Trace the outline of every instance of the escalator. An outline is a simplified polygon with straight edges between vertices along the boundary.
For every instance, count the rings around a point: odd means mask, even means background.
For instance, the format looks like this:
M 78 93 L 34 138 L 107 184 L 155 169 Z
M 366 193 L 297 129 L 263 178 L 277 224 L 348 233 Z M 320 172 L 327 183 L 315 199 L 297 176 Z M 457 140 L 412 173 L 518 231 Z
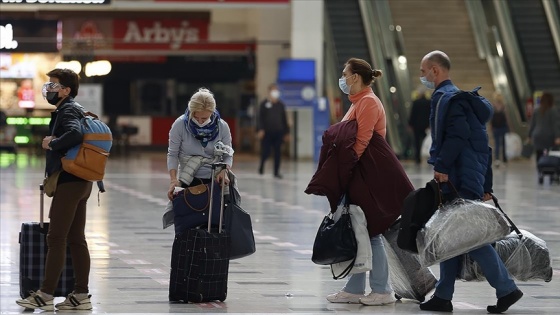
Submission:
M 364 31 L 364 26 L 360 12 L 358 0 L 325 0 L 325 7 L 328 21 L 330 22 L 330 28 L 336 52 L 336 59 L 339 70 L 337 74 L 340 77 L 342 73 L 344 63 L 350 58 L 354 57 L 366 60 L 370 60 L 370 56 L 368 48 L 366 35 Z M 341 95 L 341 100 L 343 104 L 344 113 L 350 106 L 350 102 L 347 97 Z
M 403 151 L 402 141 L 405 128 L 403 121 L 405 116 L 399 115 L 399 105 L 404 103 L 397 97 L 403 92 L 394 93 L 395 85 L 399 86 L 397 74 L 392 67 L 392 62 L 398 58 L 390 54 L 391 49 L 382 35 L 389 27 L 388 23 L 381 23 L 378 14 L 386 14 L 389 10 L 385 2 L 379 4 L 379 8 L 371 6 L 372 2 L 365 0 L 325 0 L 325 35 L 326 43 L 325 64 L 326 68 L 325 73 L 331 76 L 326 79 L 326 94 L 333 103 L 341 102 L 342 112 L 346 112 L 351 104 L 346 95 L 342 94 L 338 88 L 338 79 L 342 73 L 344 63 L 350 58 L 354 57 L 366 60 L 376 69 L 381 69 L 384 74 L 383 78 L 371 86 L 384 105 L 387 119 L 387 140 L 398 155 Z
M 543 1 L 508 1 L 509 10 L 525 66 L 527 78 L 532 91 L 545 90 L 554 94 L 556 99 L 560 99 L 560 62 L 546 14 Z M 559 6 L 555 6 L 556 11 Z

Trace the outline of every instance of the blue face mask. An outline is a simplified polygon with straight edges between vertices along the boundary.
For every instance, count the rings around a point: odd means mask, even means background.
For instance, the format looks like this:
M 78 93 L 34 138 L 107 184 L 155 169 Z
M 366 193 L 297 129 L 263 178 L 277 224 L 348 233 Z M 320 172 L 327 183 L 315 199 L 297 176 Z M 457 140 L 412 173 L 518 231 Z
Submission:
M 424 76 L 422 77 L 420 77 L 420 79 L 421 83 L 429 89 L 435 89 L 435 83 L 433 82 L 428 81 L 426 77 Z
M 343 93 L 348 94 L 350 93 L 351 85 L 349 87 L 346 82 L 346 76 L 345 78 L 344 76 L 339 79 L 339 87 Z

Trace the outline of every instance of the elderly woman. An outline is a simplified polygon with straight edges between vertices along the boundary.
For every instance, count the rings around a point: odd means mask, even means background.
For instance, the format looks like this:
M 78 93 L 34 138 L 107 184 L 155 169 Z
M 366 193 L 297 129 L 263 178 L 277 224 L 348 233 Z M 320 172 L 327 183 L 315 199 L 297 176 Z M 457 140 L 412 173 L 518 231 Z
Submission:
M 216 103 L 213 95 L 208 89 L 200 88 L 190 99 L 185 114 L 180 116 L 173 124 L 170 130 L 167 159 L 167 163 L 170 179 L 170 184 L 167 195 L 172 202 L 177 187 L 185 188 L 198 185 L 211 183 L 211 164 L 218 161 L 225 162 L 229 171 L 233 161 L 232 138 L 229 126 L 220 116 L 216 108 Z M 176 233 L 180 233 L 186 229 L 193 226 L 193 222 L 188 222 L 188 215 L 175 208 L 174 219 Z M 217 174 L 215 179 L 220 183 L 224 180 L 228 184 L 227 170 L 224 169 Z M 217 190 L 219 185 L 214 185 Z

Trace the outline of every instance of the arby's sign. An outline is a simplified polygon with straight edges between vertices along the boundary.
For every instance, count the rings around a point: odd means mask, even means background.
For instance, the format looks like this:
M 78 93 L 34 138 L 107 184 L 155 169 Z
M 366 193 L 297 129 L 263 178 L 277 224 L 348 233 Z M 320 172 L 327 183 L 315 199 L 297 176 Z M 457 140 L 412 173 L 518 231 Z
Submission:
M 204 19 L 174 19 L 150 20 L 146 19 L 128 20 L 116 19 L 113 25 L 113 45 L 114 49 L 144 49 L 177 50 L 191 48 L 194 44 L 208 41 L 208 27 L 209 21 Z

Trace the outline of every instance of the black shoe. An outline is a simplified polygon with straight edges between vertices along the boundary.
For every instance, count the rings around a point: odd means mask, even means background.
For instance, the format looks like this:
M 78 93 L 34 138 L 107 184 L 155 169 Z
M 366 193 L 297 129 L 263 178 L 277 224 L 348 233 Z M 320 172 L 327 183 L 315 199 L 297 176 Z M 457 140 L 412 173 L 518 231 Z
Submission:
M 277 179 L 281 179 L 284 177 L 282 175 L 278 174 L 277 174 L 273 176 Z
M 264 171 L 263 172 L 263 167 L 261 167 L 258 169 L 258 173 L 261 175 L 263 175 Z
M 497 314 L 505 312 L 508 308 L 518 301 L 523 296 L 523 292 L 521 290 L 517 289 L 516 290 L 509 294 L 501 298 L 498 298 L 497 303 L 496 305 L 491 305 L 487 307 L 488 314 L 489 313 Z
M 420 304 L 420 309 L 423 310 L 427 311 L 448 312 L 452 312 L 453 310 L 453 306 L 450 300 L 448 300 L 442 299 L 434 295 L 433 295 L 431 299 L 428 301 Z

